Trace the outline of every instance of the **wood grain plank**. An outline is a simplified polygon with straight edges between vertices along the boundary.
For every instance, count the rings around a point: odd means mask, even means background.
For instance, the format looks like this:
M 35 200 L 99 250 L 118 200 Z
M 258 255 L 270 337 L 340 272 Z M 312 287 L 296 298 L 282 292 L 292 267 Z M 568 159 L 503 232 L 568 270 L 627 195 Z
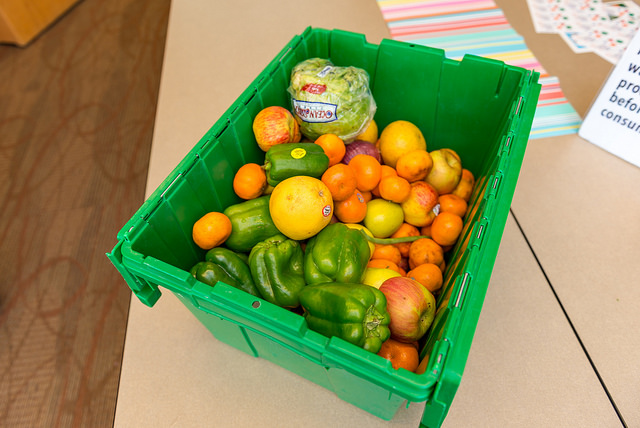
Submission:
M 118 0 L 107 2 L 84 0 L 26 49 L 0 45 L 0 427 L 112 426 L 130 296 L 129 289 L 105 255 L 116 243 L 116 233 L 143 202 L 170 2 L 169 0 Z

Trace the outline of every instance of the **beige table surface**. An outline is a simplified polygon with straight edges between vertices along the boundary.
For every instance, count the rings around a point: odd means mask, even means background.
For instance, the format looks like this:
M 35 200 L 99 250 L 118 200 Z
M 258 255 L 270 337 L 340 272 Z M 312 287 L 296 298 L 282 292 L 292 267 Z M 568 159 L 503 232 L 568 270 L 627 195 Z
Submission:
M 615 407 L 628 426 L 640 426 L 640 325 L 639 304 L 640 170 L 573 135 L 530 141 L 490 284 L 462 381 L 444 424 L 448 427 L 548 426 L 553 427 L 623 427 Z M 267 361 L 253 358 L 215 339 L 174 296 L 166 292 L 152 309 L 132 297 L 115 420 L 116 427 L 190 427 L 213 426 L 310 427 L 343 426 L 355 427 L 418 426 L 424 404 L 401 408 L 392 421 L 384 421 L 337 398 L 333 393 Z M 285 44 L 309 25 L 362 32 L 375 44 L 389 33 L 374 0 L 312 2 L 308 1 L 174 0 L 172 4 L 147 186 L 149 196 L 185 154 Z M 523 35 L 530 36 L 525 0 L 498 2 Z M 582 78 L 584 90 L 569 85 L 576 94 L 576 109 L 582 114 L 600 86 Z M 535 38 L 527 45 L 541 49 L 560 40 Z M 556 69 L 560 78 L 571 79 L 572 68 L 560 63 Z M 609 65 L 591 58 L 602 79 Z

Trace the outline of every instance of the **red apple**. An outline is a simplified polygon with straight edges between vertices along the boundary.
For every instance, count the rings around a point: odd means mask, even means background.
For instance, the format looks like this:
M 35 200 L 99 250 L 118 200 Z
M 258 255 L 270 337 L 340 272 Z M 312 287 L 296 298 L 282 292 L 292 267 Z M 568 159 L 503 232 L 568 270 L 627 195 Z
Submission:
M 260 111 L 253 120 L 253 131 L 258 145 L 265 152 L 274 145 L 285 143 L 296 143 L 301 140 L 301 136 L 298 123 L 290 111 L 280 106 L 269 106 Z
M 435 150 L 430 153 L 433 162 L 433 166 L 426 178 L 425 181 L 433 186 L 437 190 L 440 195 L 450 193 L 455 189 L 461 179 L 462 167 L 461 161 L 459 155 L 451 149 L 443 148 L 444 149 Z
M 433 322 L 436 310 L 436 301 L 432 293 L 420 283 L 410 278 L 404 277 L 393 277 L 384 281 L 379 288 L 387 298 L 387 309 L 391 320 L 389 326 L 392 338 L 398 341 L 409 343 L 416 341 L 423 337 Z
M 400 204 L 404 214 L 404 221 L 418 228 L 430 225 L 437 214 L 434 209 L 438 203 L 438 199 L 439 195 L 436 189 L 432 186 L 424 181 L 416 181 L 411 184 L 410 196 Z

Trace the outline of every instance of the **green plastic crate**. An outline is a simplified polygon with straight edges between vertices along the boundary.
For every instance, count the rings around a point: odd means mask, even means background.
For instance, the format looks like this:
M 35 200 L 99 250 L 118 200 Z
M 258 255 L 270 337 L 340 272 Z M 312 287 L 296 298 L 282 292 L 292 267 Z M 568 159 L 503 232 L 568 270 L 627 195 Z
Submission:
M 269 360 L 336 393 L 340 398 L 388 421 L 402 405 L 425 402 L 422 425 L 432 427 L 442 425 L 460 382 L 491 275 L 520 170 L 540 90 L 538 73 L 469 54 L 459 61 L 446 58 L 443 50 L 385 39 L 378 45 L 367 42 L 363 35 L 344 31 L 309 28 L 292 39 L 216 122 L 118 233 L 118 242 L 108 256 L 139 300 L 151 307 L 161 295 L 160 286 L 174 293 L 217 339 L 251 355 Z M 203 215 L 241 201 L 231 189 L 235 171 L 246 162 L 263 162 L 264 154 L 258 147 L 252 132 L 252 119 L 261 109 L 272 104 L 291 108 L 287 90 L 291 68 L 302 60 L 314 57 L 329 58 L 336 65 L 351 65 L 365 69 L 370 74 L 372 91 L 378 107 L 375 118 L 380 129 L 394 120 L 403 119 L 415 123 L 424 133 L 429 150 L 445 147 L 453 148 L 462 158 L 463 166 L 473 172 L 477 181 L 462 236 L 448 258 L 443 289 L 438 298 L 438 312 L 420 355 L 429 357 L 425 374 L 394 370 L 388 361 L 337 338 L 327 338 L 308 329 L 303 317 L 219 282 L 213 288 L 194 280 L 187 270 L 205 255 L 191 240 L 191 225 Z

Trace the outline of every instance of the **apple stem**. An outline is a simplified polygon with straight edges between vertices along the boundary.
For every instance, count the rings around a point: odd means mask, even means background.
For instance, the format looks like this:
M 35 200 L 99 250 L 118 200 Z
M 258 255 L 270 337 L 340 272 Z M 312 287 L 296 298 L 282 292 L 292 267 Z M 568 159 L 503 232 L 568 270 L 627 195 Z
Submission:
M 360 231 L 367 240 L 375 244 L 379 244 L 384 245 L 401 243 L 412 242 L 422 238 L 431 238 L 430 236 L 426 235 L 411 236 L 392 238 L 376 238 L 369 235 L 361 229 Z

